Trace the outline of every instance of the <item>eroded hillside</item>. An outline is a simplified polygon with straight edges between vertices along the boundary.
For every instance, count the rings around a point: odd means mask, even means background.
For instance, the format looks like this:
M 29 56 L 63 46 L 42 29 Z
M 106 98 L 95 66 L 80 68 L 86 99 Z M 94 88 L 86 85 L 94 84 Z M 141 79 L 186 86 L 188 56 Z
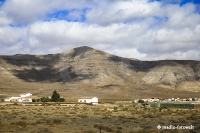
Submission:
M 46 96 L 51 96 L 52 90 L 56 89 L 65 97 L 69 98 L 73 97 L 73 98 L 84 95 L 94 95 L 105 98 L 112 97 L 119 97 L 123 98 L 128 97 L 130 98 L 135 97 L 150 97 L 159 96 L 164 97 L 177 96 L 183 97 L 198 96 L 200 93 L 200 61 L 173 60 L 153 61 L 141 61 L 134 59 L 123 58 L 101 51 L 88 47 L 84 46 L 82 47 L 78 47 L 62 53 L 46 55 L 25 55 L 3 56 L 0 57 L 0 90 L 3 96 L 14 95 L 25 92 L 31 92 L 37 95 Z

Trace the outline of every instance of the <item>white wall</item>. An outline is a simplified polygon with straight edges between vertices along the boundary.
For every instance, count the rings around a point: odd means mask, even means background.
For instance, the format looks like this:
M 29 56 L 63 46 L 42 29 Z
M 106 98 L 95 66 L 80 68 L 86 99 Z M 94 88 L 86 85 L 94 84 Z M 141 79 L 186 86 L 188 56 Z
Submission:
M 4 101 L 6 102 L 10 102 L 11 98 L 5 98 Z
M 18 99 L 20 103 L 21 102 L 32 102 L 32 98 L 22 98 L 22 97 Z
M 88 99 L 90 98 L 84 98 L 78 99 L 78 102 L 89 103 L 98 104 L 98 98 L 94 97 L 92 98 Z
M 94 97 L 93 99 L 92 97 L 92 103 L 94 104 L 98 104 L 98 98 Z
M 78 102 L 91 103 L 92 101 L 92 99 L 78 99 Z

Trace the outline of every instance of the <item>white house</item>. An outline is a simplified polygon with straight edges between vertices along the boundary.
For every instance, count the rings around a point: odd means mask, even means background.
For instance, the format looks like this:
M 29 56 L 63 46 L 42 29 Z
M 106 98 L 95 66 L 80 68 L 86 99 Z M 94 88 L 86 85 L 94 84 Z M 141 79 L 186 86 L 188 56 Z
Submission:
M 161 99 L 157 98 L 152 98 L 151 97 L 150 102 L 157 102 Z
M 20 97 L 19 99 L 18 97 L 18 102 L 32 102 L 32 98 L 24 97 Z
M 98 98 L 96 97 L 82 97 L 78 99 L 78 102 L 89 103 L 94 104 L 98 104 Z
M 27 94 L 22 94 L 18 95 L 21 97 L 12 96 L 14 97 L 8 97 L 3 100 L 6 102 L 32 102 L 32 99 L 36 99 L 39 97 L 35 96 L 34 95 L 33 97 L 31 93 L 25 93 Z
M 5 102 L 10 102 L 11 98 L 12 97 L 7 97 L 5 98 L 4 99 Z
M 13 96 L 12 97 L 8 97 L 3 100 L 6 102 L 7 102 L 16 101 L 14 102 L 18 101 L 18 98 L 20 97 Z

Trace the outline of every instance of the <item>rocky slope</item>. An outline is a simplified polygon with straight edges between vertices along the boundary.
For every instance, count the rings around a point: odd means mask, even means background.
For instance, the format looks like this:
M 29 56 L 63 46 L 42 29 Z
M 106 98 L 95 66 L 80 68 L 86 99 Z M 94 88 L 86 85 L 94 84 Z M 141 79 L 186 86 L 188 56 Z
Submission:
M 51 95 L 52 91 L 56 89 L 65 97 L 69 98 L 90 95 L 95 95 L 104 98 L 125 98 L 148 97 L 155 97 L 159 96 L 164 97 L 169 97 L 173 96 L 186 97 L 198 96 L 200 93 L 200 61 L 173 60 L 153 61 L 141 61 L 134 59 L 123 58 L 101 51 L 88 47 L 84 46 L 82 47 L 78 47 L 62 53 L 46 55 L 25 55 L 3 56 L 0 57 L 0 90 L 4 96 L 9 95 L 17 95 L 18 93 L 29 92 L 33 93 L 36 95 L 47 96 Z

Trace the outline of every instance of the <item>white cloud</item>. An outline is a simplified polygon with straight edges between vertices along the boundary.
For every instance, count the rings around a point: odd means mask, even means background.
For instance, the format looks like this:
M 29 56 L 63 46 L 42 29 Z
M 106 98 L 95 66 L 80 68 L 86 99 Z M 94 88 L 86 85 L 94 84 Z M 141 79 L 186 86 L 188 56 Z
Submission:
M 83 14 L 84 16 L 84 12 L 81 10 L 74 10 L 70 12 L 69 13 L 67 17 L 69 20 L 74 21 L 81 21 L 82 17 Z
M 148 0 L 134 0 L 130 1 L 118 1 L 109 5 L 105 3 L 101 4 L 103 5 L 92 9 L 87 15 L 88 22 L 93 23 L 95 23 L 103 25 L 108 25 L 113 23 L 126 22 L 133 21 L 131 20 L 138 19 L 142 19 L 145 17 L 161 16 L 163 13 L 160 6 L 162 5 L 158 2 L 156 2 L 148 3 Z
M 17 43 L 21 40 L 26 37 L 27 33 L 27 32 L 25 28 L 19 28 L 7 26 L 2 26 L 4 27 L 0 27 L 0 44 L 8 45 L 12 45 Z
M 9 24 L 13 21 L 12 20 L 8 18 L 5 12 L 1 11 L 0 12 L 0 26 L 4 26 Z
M 56 11 L 62 10 L 81 9 L 88 5 L 92 1 L 82 0 L 81 1 L 79 0 L 68 1 L 62 0 L 52 0 L 54 1 L 44 0 L 9 0 L 7 1 L 6 1 L 2 8 L 3 11 L 7 12 L 8 15 L 13 19 L 15 23 L 28 23 L 40 20 L 43 20 L 46 16 L 47 14 L 52 13 Z
M 53 47 L 55 48 L 50 48 L 48 51 L 51 53 L 60 53 L 64 51 L 59 47 Z
M 199 48 L 195 50 L 189 50 L 185 52 L 181 51 L 179 51 L 168 53 L 160 54 L 154 53 L 156 54 L 147 55 L 141 58 L 143 60 L 153 60 L 151 59 L 156 60 L 170 59 L 173 60 L 199 60 L 200 58 L 200 50 Z
M 194 11 L 196 7 L 194 4 L 186 4 L 182 6 L 175 4 L 164 4 L 160 2 L 148 2 L 148 0 L 139 0 L 97 1 L 93 0 L 89 1 L 85 0 L 81 1 L 77 0 L 71 1 L 58 0 L 50 2 L 47 0 L 8 0 L 0 9 L 0 43 L 1 53 L 7 54 L 20 53 L 22 52 L 35 54 L 56 53 L 72 48 L 85 45 L 125 57 L 136 58 L 145 60 L 148 59 L 152 60 L 159 59 L 195 59 L 200 60 L 199 46 L 200 42 L 200 15 Z M 68 22 L 64 20 L 58 20 L 58 18 L 54 18 L 50 21 L 45 21 L 48 14 L 54 13 L 61 10 L 69 10 L 70 12 L 66 16 L 70 21 L 79 20 L 79 22 Z M 10 23 L 14 25 L 20 23 L 25 23 L 28 22 L 27 25 L 22 27 L 18 26 L 9 26 Z M 80 21 L 85 13 L 86 20 L 83 22 Z M 88 8 L 87 12 L 83 12 L 84 8 Z
M 111 50 L 106 52 L 110 53 L 114 55 L 117 55 L 122 57 L 129 58 L 141 59 L 146 57 L 146 54 L 139 53 L 137 50 L 137 49 L 132 48 L 130 49 L 113 49 L 111 52 Z

